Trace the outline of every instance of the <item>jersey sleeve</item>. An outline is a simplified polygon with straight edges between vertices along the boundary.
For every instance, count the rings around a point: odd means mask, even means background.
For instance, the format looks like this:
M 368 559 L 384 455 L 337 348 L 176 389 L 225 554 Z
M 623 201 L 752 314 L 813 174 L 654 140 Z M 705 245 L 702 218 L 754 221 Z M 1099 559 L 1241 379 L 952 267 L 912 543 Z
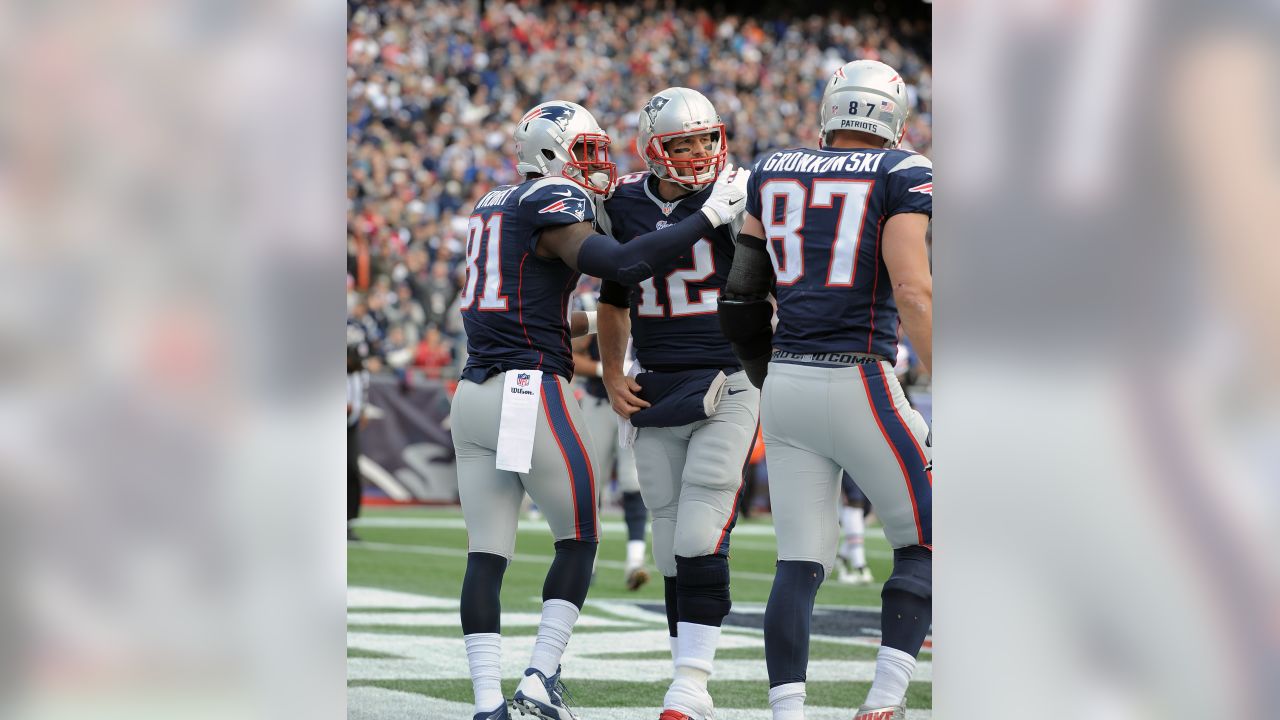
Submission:
M 585 222 L 594 222 L 596 217 L 594 201 L 586 190 L 565 179 L 549 178 L 534 185 L 520 198 L 519 208 L 522 218 L 533 231 L 530 235 L 531 251 L 536 243 L 540 231 L 547 228 Z
M 745 213 L 755 217 L 761 220 L 760 180 L 761 174 L 761 170 L 768 155 L 762 157 L 754 166 L 747 185 L 746 208 Z
M 888 171 L 887 179 L 888 199 L 884 213 L 885 217 L 901 213 L 921 213 L 932 216 L 932 165 L 930 160 L 922 155 L 912 154 L 902 159 Z

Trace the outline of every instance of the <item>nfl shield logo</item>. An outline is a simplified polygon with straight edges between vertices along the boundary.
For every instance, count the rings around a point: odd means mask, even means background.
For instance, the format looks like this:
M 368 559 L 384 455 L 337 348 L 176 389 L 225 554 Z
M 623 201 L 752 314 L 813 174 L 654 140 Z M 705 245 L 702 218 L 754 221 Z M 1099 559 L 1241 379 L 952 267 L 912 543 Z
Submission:
M 530 375 L 526 373 L 518 373 L 516 381 L 518 386 L 523 387 L 528 386 L 530 379 Z

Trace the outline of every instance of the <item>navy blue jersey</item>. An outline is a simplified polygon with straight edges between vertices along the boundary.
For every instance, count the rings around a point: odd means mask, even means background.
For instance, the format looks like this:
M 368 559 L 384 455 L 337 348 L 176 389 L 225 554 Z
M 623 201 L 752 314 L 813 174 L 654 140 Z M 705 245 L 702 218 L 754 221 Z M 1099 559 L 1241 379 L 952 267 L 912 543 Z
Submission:
M 717 316 L 717 303 L 732 264 L 736 227 L 726 225 L 715 229 L 710 236 L 702 238 L 673 262 L 655 268 L 654 276 L 630 288 L 630 310 L 632 334 L 638 360 L 644 369 L 669 371 L 694 368 L 731 367 L 739 364 L 728 342 L 721 333 Z M 614 237 L 621 243 L 676 223 L 698 212 L 711 191 L 709 186 L 696 193 L 671 202 L 662 201 L 653 186 L 658 182 L 649 172 L 622 176 L 613 195 L 605 204 Z
M 898 149 L 789 149 L 767 154 L 758 162 L 748 184 L 747 212 L 761 220 L 777 280 L 778 324 L 773 337 L 774 348 L 796 353 L 850 351 L 876 354 L 895 359 L 899 319 L 888 272 L 883 262 L 880 238 L 884 222 L 895 213 L 932 213 L 932 164 L 925 156 Z
M 480 199 L 470 217 L 466 249 L 466 281 L 459 300 L 468 340 L 469 357 L 463 376 L 478 383 L 491 375 L 513 369 L 539 369 L 571 379 L 573 371 L 567 306 L 580 274 L 557 258 L 541 258 L 534 252 L 540 232 L 545 228 L 595 220 L 594 203 L 585 190 L 564 178 L 540 178 L 512 186 L 499 186 Z

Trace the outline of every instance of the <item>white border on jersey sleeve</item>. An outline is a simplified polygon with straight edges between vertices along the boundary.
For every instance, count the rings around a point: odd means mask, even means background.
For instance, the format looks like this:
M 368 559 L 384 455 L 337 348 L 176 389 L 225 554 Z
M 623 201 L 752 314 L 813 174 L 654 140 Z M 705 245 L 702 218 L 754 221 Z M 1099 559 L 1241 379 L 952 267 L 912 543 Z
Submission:
M 887 173 L 892 173 L 917 167 L 922 167 L 932 169 L 932 164 L 930 159 L 920 154 L 912 154 L 891 168 Z
M 537 179 L 534 183 L 520 198 L 518 203 L 522 203 L 532 193 L 542 188 L 554 185 L 562 185 L 579 191 L 588 202 L 592 202 L 592 199 L 587 191 L 580 186 L 566 178 L 560 177 L 545 177 Z

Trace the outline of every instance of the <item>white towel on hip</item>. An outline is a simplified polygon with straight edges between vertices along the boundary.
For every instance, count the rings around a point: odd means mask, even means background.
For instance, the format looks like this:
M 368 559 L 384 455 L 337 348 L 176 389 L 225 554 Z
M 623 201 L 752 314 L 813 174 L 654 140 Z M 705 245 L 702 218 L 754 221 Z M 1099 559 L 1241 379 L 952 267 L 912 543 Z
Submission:
M 526 473 L 530 471 L 538 418 L 538 410 L 541 396 L 542 370 L 510 370 L 505 373 L 501 414 L 496 453 L 496 469 Z

